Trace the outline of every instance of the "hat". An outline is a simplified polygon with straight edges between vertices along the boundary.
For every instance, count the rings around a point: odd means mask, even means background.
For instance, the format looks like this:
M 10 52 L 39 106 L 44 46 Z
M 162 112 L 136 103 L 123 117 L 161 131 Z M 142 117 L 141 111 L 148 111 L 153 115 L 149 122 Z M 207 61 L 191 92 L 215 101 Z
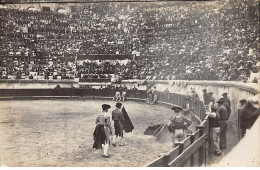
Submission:
M 225 102 L 223 98 L 221 98 L 216 102 L 219 103 L 224 103 Z
M 248 101 L 245 99 L 243 99 L 238 102 L 243 103 L 244 103 Z
M 122 103 L 118 103 L 120 102 L 116 103 L 116 107 L 121 107 L 122 105 Z
M 107 104 L 103 104 L 102 107 L 103 110 L 111 108 L 111 106 Z
M 216 108 L 213 104 L 211 107 L 211 111 L 214 112 L 218 111 L 217 110 L 217 106 Z
M 172 109 L 173 110 L 175 111 L 177 109 L 182 110 L 182 107 L 178 106 L 173 106 Z
M 224 96 L 228 94 L 229 93 L 225 92 L 221 95 Z
M 203 91 L 208 91 L 205 89 L 203 89 Z

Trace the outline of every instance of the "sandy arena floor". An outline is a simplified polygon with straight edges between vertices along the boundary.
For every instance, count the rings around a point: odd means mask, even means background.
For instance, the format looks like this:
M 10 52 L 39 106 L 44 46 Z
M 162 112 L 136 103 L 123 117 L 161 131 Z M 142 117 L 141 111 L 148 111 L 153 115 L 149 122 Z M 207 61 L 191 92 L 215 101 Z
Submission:
M 125 135 L 125 142 L 126 146 L 122 147 L 110 147 L 109 151 L 111 155 L 109 159 L 101 157 L 101 150 L 92 150 L 93 140 L 93 133 L 95 126 L 96 115 L 101 111 L 101 105 L 104 103 L 110 104 L 114 110 L 116 103 L 112 101 L 96 100 L 75 101 L 63 100 L 20 100 L 15 101 L 0 101 L 0 162 L 1 166 L 144 166 L 148 163 L 157 158 L 159 154 L 171 150 L 171 142 L 163 143 L 157 142 L 155 137 L 142 135 L 147 126 L 147 122 L 158 124 L 167 122 L 170 116 L 171 110 L 161 106 L 152 106 L 139 102 L 133 102 L 129 101 L 124 103 L 125 108 L 129 115 L 135 127 L 134 131 Z

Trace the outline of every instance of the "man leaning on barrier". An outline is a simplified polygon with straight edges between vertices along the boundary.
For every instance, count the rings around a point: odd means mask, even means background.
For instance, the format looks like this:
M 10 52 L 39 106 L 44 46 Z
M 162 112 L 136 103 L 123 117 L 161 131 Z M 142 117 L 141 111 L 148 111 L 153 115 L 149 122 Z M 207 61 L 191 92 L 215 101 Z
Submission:
M 216 156 L 220 156 L 222 152 L 221 151 L 219 146 L 220 142 L 220 116 L 218 112 L 217 113 L 217 108 L 215 106 L 211 106 L 211 111 L 212 112 L 208 111 L 206 113 L 209 117 L 210 136 L 210 138 L 214 151 L 214 155 Z
M 175 141 L 179 142 L 186 138 L 186 129 L 191 125 L 192 121 L 182 114 L 182 108 L 178 106 L 174 106 L 173 105 L 172 110 L 174 110 L 174 115 L 172 115 L 168 123 L 168 128 L 169 130 L 172 134 L 172 139 L 173 147 L 175 147 Z

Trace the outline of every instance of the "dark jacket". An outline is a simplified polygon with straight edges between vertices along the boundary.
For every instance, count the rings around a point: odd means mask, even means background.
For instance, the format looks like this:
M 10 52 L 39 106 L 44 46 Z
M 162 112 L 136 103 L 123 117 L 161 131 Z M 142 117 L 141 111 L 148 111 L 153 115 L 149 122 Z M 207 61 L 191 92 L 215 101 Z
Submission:
M 220 127 L 220 117 L 218 112 L 216 112 L 216 117 L 215 118 L 211 117 L 209 117 L 209 126 L 212 127 Z
M 228 120 L 229 116 L 228 112 L 225 106 L 223 105 L 222 105 L 218 108 L 217 112 L 219 113 L 220 119 L 221 120 Z

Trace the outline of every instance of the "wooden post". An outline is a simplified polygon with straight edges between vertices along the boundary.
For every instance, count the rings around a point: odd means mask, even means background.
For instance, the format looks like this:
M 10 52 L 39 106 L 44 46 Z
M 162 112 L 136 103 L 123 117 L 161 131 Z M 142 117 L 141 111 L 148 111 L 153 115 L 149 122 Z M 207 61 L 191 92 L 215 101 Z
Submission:
M 202 145 L 199 149 L 199 162 L 198 162 L 200 167 L 201 166 L 204 164 L 205 158 L 203 157 L 205 157 L 204 153 L 205 149 L 205 145 Z M 196 129 L 199 129 L 199 136 L 201 137 L 203 135 L 204 131 L 204 126 L 202 125 L 198 125 L 197 124 Z
M 204 127 L 206 126 L 202 125 L 197 125 L 196 128 L 197 131 L 199 128 L 199 136 L 201 137 L 202 136 L 204 132 Z
M 189 137 L 190 135 L 190 144 L 194 143 L 195 139 L 195 135 L 193 134 L 188 134 L 187 136 Z M 190 158 L 190 166 L 193 167 L 194 165 L 194 156 L 193 154 Z
M 183 151 L 184 147 L 184 142 L 176 142 L 175 145 L 175 147 L 179 146 L 179 153 L 180 155 Z
M 170 155 L 169 154 L 161 154 L 158 156 L 162 156 L 163 155 L 164 157 L 164 162 L 163 160 L 164 167 L 168 167 L 168 163 L 170 162 L 169 158 L 170 160 Z
M 208 156 L 210 152 L 211 146 L 210 147 L 211 143 L 210 138 L 211 133 L 210 135 L 210 129 L 209 122 L 207 119 L 207 127 L 206 131 L 208 132 L 207 135 L 206 139 L 206 143 L 205 158 L 205 166 L 208 162 Z

